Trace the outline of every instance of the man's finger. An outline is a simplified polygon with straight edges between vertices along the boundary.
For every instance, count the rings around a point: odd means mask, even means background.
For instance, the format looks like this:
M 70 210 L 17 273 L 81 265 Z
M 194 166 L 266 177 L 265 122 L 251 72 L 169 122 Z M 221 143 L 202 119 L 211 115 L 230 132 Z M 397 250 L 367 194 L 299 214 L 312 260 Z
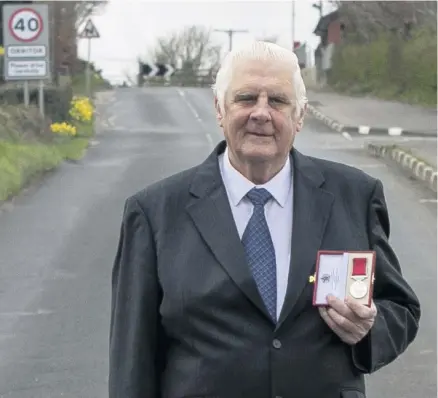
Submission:
M 319 311 L 321 316 L 326 323 L 333 331 L 338 332 L 337 328 L 338 329 L 339 329 L 337 325 L 334 321 L 329 315 L 327 309 L 328 308 L 322 307 L 318 309 L 320 310 Z
M 370 307 L 369 307 L 362 304 L 349 297 L 348 296 L 345 302 L 348 307 L 355 315 L 356 316 L 361 319 L 372 319 L 376 316 L 377 310 L 373 302 Z
M 357 319 L 354 313 L 345 302 L 333 296 L 329 296 L 327 299 L 330 308 L 334 309 L 337 313 L 348 319 L 352 322 L 355 322 Z
M 327 313 L 331 320 L 340 328 L 344 331 L 348 333 L 356 333 L 358 330 L 358 326 L 353 322 L 349 319 L 341 314 L 339 314 L 336 310 L 332 308 L 328 308 Z
M 348 344 L 352 344 L 354 342 L 353 340 L 353 336 L 348 333 L 336 324 L 336 323 L 330 316 L 327 309 L 323 307 L 319 309 L 320 314 L 323 319 L 328 326 L 340 339 Z

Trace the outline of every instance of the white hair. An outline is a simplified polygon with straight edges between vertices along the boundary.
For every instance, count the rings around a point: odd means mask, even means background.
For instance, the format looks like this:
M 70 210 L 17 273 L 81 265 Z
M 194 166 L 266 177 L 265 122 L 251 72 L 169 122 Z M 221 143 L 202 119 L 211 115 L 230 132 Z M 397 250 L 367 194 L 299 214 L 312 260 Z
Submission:
M 230 51 L 225 57 L 217 74 L 215 82 L 212 87 L 215 95 L 217 97 L 220 109 L 225 112 L 225 97 L 232 78 L 233 70 L 238 62 L 245 61 L 278 61 L 290 65 L 291 74 L 295 97 L 296 105 L 296 112 L 295 116 L 299 117 L 302 113 L 307 102 L 305 85 L 303 80 L 297 58 L 294 52 L 273 43 L 261 41 L 256 41 L 234 50 Z

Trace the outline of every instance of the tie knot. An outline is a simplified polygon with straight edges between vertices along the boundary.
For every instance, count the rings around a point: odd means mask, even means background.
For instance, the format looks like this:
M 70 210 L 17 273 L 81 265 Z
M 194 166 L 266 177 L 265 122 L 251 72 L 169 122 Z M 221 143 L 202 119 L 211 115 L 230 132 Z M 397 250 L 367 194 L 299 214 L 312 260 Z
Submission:
M 260 205 L 264 206 L 272 197 L 272 195 L 266 189 L 262 188 L 253 188 L 246 195 L 250 201 L 251 201 L 254 206 L 259 205 Z

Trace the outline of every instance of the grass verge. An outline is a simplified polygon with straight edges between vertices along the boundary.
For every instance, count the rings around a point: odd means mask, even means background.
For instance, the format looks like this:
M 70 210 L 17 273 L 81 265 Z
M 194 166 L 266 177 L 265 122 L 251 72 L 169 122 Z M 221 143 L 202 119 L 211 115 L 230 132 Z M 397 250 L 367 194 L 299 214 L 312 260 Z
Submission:
M 78 160 L 83 157 L 91 136 L 91 132 L 87 132 L 79 137 L 69 138 L 64 138 L 54 143 L 49 144 L 20 142 L 12 142 L 4 140 L 0 140 L 0 203 L 16 195 L 34 178 L 44 173 L 57 167 L 65 160 Z

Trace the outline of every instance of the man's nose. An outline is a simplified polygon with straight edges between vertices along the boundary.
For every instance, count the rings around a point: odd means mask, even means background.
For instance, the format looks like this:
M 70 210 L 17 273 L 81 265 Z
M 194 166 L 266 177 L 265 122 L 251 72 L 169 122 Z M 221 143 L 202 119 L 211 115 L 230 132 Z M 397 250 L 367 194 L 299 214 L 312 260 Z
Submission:
M 265 98 L 261 97 L 257 102 L 257 103 L 251 113 L 250 118 L 252 120 L 259 123 L 264 123 L 271 120 L 271 118 L 268 101 Z

